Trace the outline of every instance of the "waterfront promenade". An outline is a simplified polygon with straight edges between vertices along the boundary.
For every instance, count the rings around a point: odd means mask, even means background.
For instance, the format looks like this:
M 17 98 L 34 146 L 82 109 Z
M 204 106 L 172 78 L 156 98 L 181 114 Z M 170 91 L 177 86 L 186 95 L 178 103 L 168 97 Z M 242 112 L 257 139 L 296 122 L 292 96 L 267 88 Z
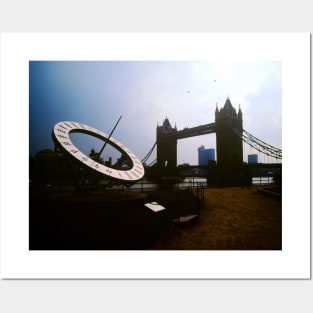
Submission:
M 280 250 L 282 246 L 282 201 L 257 193 L 257 187 L 247 188 L 236 187 L 224 188 L 203 188 L 203 199 L 200 206 L 197 199 L 192 197 L 188 190 L 168 190 L 144 193 L 140 192 L 99 192 L 80 194 L 72 193 L 30 196 L 30 250 L 37 250 L 162 250 Z M 155 213 L 145 206 L 145 203 L 155 201 L 167 209 Z M 193 219 L 185 223 L 179 222 L 179 216 L 197 215 Z
M 281 250 L 282 246 L 282 201 L 259 194 L 256 187 L 246 188 L 235 187 L 231 188 L 210 188 L 204 190 L 204 207 L 200 210 L 198 218 L 188 224 L 175 224 L 172 230 L 165 236 L 160 239 L 150 248 L 160 250 L 269 250 Z

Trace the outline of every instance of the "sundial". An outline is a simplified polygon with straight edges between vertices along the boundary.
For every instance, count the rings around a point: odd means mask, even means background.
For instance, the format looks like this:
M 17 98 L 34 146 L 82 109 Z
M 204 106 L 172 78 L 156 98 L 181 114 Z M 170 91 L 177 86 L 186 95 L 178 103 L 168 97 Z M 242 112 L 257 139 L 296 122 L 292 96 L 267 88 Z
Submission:
M 129 149 L 117 140 L 111 137 L 117 123 L 109 136 L 107 134 L 90 126 L 78 122 L 66 121 L 62 121 L 55 125 L 52 132 L 52 137 L 56 145 L 62 152 L 67 157 L 79 162 L 80 166 L 91 171 L 92 173 L 102 177 L 102 178 L 112 182 L 129 186 L 143 178 L 144 174 L 144 168 L 141 162 L 130 149 Z M 122 157 L 121 157 L 125 162 L 118 165 L 110 166 L 99 162 L 82 152 L 72 141 L 70 137 L 70 133 L 79 133 L 86 134 L 99 139 L 103 141 L 104 143 L 103 147 L 97 155 L 99 156 L 107 144 L 110 145 L 121 153 Z

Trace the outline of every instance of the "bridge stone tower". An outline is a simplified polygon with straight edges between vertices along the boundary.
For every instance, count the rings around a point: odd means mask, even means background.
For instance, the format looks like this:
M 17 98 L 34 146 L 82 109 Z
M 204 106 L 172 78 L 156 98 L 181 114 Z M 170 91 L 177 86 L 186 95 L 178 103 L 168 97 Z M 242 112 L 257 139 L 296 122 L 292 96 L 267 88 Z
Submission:
M 239 136 L 234 133 L 233 129 L 237 129 L 241 134 L 243 129 L 242 124 L 242 113 L 240 107 L 237 114 L 236 111 L 233 107 L 229 98 L 228 97 L 223 108 L 219 110 L 216 106 L 215 116 L 216 136 L 217 164 L 224 169 L 228 171 L 233 170 L 238 168 L 242 165 L 243 159 L 243 147 L 242 140 Z
M 177 139 L 175 135 L 177 132 L 177 127 L 173 128 L 170 123 L 167 117 L 166 117 L 161 126 L 157 126 L 157 166 L 160 168 L 176 168 L 177 164 Z

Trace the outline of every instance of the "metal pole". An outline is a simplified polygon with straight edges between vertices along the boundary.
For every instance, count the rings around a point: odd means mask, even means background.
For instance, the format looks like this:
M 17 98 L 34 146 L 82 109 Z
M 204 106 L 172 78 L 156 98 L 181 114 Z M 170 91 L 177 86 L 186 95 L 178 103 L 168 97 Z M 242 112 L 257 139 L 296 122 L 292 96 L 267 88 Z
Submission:
M 110 139 L 110 138 L 112 135 L 119 122 L 122 117 L 122 115 L 121 115 L 114 127 L 109 136 L 107 140 L 104 144 L 99 153 L 98 152 L 98 156 L 99 158 L 104 149 Z

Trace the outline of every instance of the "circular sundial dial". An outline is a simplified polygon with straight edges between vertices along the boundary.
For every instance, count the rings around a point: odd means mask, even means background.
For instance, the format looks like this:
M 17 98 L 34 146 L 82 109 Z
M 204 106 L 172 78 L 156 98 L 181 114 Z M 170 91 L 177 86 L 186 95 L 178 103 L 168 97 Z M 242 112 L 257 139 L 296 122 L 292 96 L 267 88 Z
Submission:
M 106 134 L 92 127 L 81 123 L 68 121 L 63 121 L 56 124 L 53 129 L 52 136 L 57 147 L 67 156 L 80 162 L 83 167 L 89 169 L 95 174 L 101 175 L 105 179 L 126 185 L 131 185 L 144 177 L 144 168 L 141 162 L 130 150 L 117 140 Z M 83 133 L 95 137 L 112 146 L 121 153 L 122 157 L 121 156 L 122 161 L 118 164 L 110 166 L 97 161 L 84 153 L 74 144 L 70 138 L 70 133 Z M 100 158 L 100 153 L 98 155 Z

